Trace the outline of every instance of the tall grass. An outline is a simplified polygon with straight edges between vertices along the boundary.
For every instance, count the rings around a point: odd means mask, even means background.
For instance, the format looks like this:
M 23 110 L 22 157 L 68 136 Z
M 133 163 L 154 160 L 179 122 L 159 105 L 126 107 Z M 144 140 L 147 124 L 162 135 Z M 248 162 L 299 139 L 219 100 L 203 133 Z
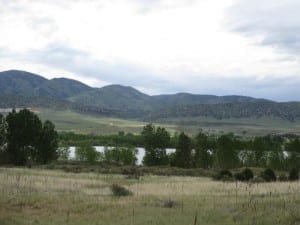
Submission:
M 249 183 L 231 182 L 230 183 L 214 181 L 209 178 L 162 176 L 143 176 L 139 180 L 126 178 L 126 176 L 94 173 L 67 173 L 60 171 L 40 170 L 34 169 L 0 168 L 0 224 L 6 225 L 31 224 L 72 224 L 76 225 L 89 224 L 107 224 L 111 225 L 118 224 L 135 224 L 227 224 L 299 224 L 300 218 L 300 186 L 298 182 Z M 110 188 L 112 184 L 122 185 L 131 191 L 134 195 L 117 198 L 113 196 Z

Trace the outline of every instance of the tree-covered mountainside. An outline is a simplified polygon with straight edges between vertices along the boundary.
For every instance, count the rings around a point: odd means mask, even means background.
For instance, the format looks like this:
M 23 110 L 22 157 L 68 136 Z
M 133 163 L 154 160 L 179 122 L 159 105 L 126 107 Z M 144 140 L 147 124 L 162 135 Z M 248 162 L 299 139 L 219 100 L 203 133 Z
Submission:
M 208 104 L 214 104 L 235 103 L 244 103 L 263 102 L 271 102 L 271 101 L 264 99 L 258 99 L 250 97 L 244 96 L 233 95 L 229 96 L 225 96 L 205 95 L 198 95 L 186 93 L 177 93 L 179 94 L 167 95 L 161 95 L 153 96 L 152 98 L 162 103 L 166 106 L 174 106 L 183 105 L 187 105 Z
M 23 71 L 13 70 L 9 70 L 11 71 L 0 72 L 0 95 L 9 95 L 28 96 L 43 97 L 64 99 L 81 93 L 87 91 L 91 90 L 92 88 L 78 81 L 70 79 L 64 78 L 56 78 L 49 80 L 39 75 Z
M 92 90 L 73 97 L 69 98 L 72 102 L 78 103 L 86 105 L 91 105 L 113 109 L 119 109 L 123 111 L 125 110 L 129 111 L 134 110 L 141 110 L 146 111 L 152 110 L 154 104 L 152 103 L 151 96 L 144 94 L 133 88 L 119 85 L 111 85 L 100 88 L 96 88 Z
M 56 78 L 49 80 L 36 88 L 35 92 L 35 96 L 39 96 L 56 98 L 63 99 L 85 92 L 92 90 L 92 88 L 82 83 L 75 80 L 63 78 Z
M 293 121 L 300 118 L 300 103 L 296 102 L 279 103 L 264 99 L 258 99 L 250 97 L 233 95 L 229 96 L 199 95 L 186 93 L 181 93 L 170 95 L 159 95 L 151 96 L 143 93 L 131 87 L 119 85 L 111 85 L 100 88 L 93 88 L 78 81 L 65 78 L 57 78 L 49 80 L 41 76 L 23 71 L 12 70 L 10 71 L 0 72 L 0 108 L 23 107 L 38 107 L 58 109 L 66 109 L 84 113 L 117 117 L 124 118 L 132 118 L 149 121 L 154 121 L 164 118 L 195 117 L 199 116 L 219 119 L 234 118 L 244 118 L 277 117 L 289 121 Z
M 10 70 L 11 71 L 0 72 L 0 94 L 2 95 L 7 94 L 14 95 L 33 96 L 34 94 L 35 88 L 43 83 L 48 80 L 38 75 L 30 73 L 24 71 Z
M 277 117 L 285 120 L 292 121 L 300 118 L 300 103 L 298 102 L 277 103 L 273 102 L 251 102 L 249 103 L 238 103 L 216 104 L 206 104 L 190 105 L 171 107 L 167 107 L 163 109 L 158 111 L 154 111 L 149 114 L 148 120 L 152 120 L 164 118 L 177 117 L 195 117 L 199 116 L 208 117 L 212 117 L 217 119 L 240 118 L 246 118 L 253 117 L 257 118 L 266 117 Z

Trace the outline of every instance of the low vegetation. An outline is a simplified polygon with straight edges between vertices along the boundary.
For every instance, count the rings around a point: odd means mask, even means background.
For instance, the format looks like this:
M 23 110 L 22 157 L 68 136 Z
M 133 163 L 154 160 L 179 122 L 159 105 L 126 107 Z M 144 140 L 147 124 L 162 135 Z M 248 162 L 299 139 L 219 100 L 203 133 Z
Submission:
M 111 187 L 110 187 L 113 194 L 113 195 L 118 197 L 125 196 L 129 196 L 133 194 L 131 191 L 120 185 L 116 184 L 112 184 Z
M 230 182 L 214 181 L 209 178 L 201 177 L 181 177 L 173 176 L 163 177 L 150 175 L 141 177 L 141 179 L 128 179 L 123 175 L 118 175 L 95 173 L 67 173 L 58 171 L 35 169 L 0 168 L 0 224 L 11 225 L 39 224 L 43 225 L 66 224 L 78 225 L 87 224 L 119 225 L 132 224 L 140 225 L 149 224 L 183 224 L 228 225 L 237 224 L 241 225 L 256 224 L 272 225 L 287 224 L 298 224 L 300 219 L 299 215 L 300 187 L 298 182 L 267 182 L 258 184 L 243 182 Z M 114 197 L 111 188 L 114 183 L 132 192 L 132 194 L 124 197 Z
M 111 139 L 115 141 L 124 140 L 129 137 L 130 142 L 139 141 L 145 149 L 144 166 L 136 166 L 135 148 L 129 144 L 124 147 L 116 144 L 115 147 L 105 149 L 104 153 L 97 152 L 90 141 L 83 136 L 77 140 L 76 161 L 68 161 L 68 149 L 65 141 L 58 149 L 58 140 L 54 125 L 49 121 L 42 122 L 36 115 L 28 110 L 22 110 L 18 112 L 13 111 L 5 117 L 0 116 L 0 145 L 1 163 L 22 166 L 26 165 L 32 169 L 0 167 L 0 224 L 8 225 L 35 224 L 51 225 L 58 224 L 72 224 L 76 225 L 87 224 L 194 224 L 248 224 L 298 224 L 300 220 L 298 213 L 300 200 L 299 187 L 299 169 L 300 163 L 299 158 L 300 140 L 296 137 L 267 136 L 248 139 L 238 138 L 232 134 L 225 134 L 218 136 L 210 136 L 201 132 L 192 138 L 183 132 L 172 136 L 167 129 L 149 124 L 144 126 L 140 135 L 133 136 L 120 133 Z M 176 148 L 174 153 L 168 155 L 165 149 L 171 146 Z M 63 134 L 67 136 L 78 137 L 71 134 Z

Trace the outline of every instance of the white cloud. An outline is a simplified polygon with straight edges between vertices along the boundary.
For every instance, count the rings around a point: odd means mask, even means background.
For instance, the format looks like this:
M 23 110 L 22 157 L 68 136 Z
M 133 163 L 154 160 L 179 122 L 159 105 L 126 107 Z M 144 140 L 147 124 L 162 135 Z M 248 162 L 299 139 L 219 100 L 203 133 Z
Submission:
M 112 83 L 120 83 L 134 86 L 152 93 L 160 93 L 181 91 L 216 94 L 243 94 L 280 99 L 287 99 L 294 95 L 293 84 L 299 84 L 298 75 L 300 71 L 299 48 L 298 36 L 300 18 L 296 13 L 300 6 L 296 1 L 288 0 L 283 2 L 278 0 L 248 1 L 220 0 L 155 0 L 151 1 L 125 0 L 82 0 L 72 1 L 44 0 L 10 1 L 0 0 L 0 70 L 9 69 L 24 69 L 52 77 L 56 74 L 63 75 L 79 79 L 94 86 Z M 259 85 L 265 85 L 270 91 L 258 91 Z M 275 89 L 288 92 L 275 94 Z M 282 79 L 291 81 L 288 83 L 282 82 Z

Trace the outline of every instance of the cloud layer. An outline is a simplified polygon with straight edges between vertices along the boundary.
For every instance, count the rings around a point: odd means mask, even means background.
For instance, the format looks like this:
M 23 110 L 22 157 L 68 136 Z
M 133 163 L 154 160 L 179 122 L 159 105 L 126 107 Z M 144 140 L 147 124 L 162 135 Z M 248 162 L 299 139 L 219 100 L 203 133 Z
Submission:
M 224 95 L 229 94 L 239 94 L 281 100 L 300 100 L 300 75 L 300 17 L 297 12 L 300 7 L 299 1 L 259 0 L 248 1 L 244 0 L 197 0 L 179 1 L 160 0 L 148 1 L 126 0 L 90 0 L 64 1 L 48 0 L 22 1 L 14 0 L 8 1 L 0 0 L 0 70 L 13 69 L 22 69 L 42 74 L 48 77 L 64 76 L 80 80 L 93 86 L 102 86 L 107 84 L 116 83 L 133 86 L 150 94 L 184 92 Z

